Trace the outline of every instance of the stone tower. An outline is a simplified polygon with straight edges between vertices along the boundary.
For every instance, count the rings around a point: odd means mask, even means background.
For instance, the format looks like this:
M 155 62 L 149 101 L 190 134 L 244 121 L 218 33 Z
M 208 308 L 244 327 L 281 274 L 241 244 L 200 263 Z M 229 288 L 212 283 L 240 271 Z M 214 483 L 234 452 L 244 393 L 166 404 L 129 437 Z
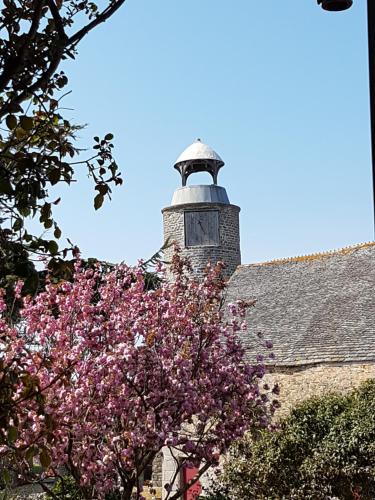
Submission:
M 226 265 L 224 275 L 229 278 L 241 262 L 240 250 L 239 217 L 240 207 L 230 204 L 225 188 L 216 185 L 219 169 L 224 166 L 224 162 L 214 150 L 198 139 L 179 156 L 174 166 L 180 174 L 182 179 L 182 187 L 177 189 L 174 193 L 171 206 L 162 209 L 164 228 L 164 239 L 177 242 L 181 249 L 184 256 L 190 257 L 194 272 L 201 277 L 208 261 L 214 264 L 218 261 L 224 261 Z M 188 176 L 197 172 L 207 172 L 211 174 L 213 181 L 212 185 L 186 185 Z M 171 247 L 166 250 L 166 259 L 170 260 L 174 249 Z

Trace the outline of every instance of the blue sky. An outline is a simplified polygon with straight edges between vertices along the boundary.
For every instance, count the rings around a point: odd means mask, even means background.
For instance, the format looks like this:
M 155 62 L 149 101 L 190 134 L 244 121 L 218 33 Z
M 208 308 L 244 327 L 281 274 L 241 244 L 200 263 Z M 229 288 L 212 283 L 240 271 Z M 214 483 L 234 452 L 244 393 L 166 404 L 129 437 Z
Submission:
M 83 41 L 76 60 L 65 65 L 73 93 L 64 100 L 74 121 L 88 125 L 80 134 L 81 145 L 90 145 L 92 136 L 113 132 L 115 136 L 115 154 L 124 178 L 124 186 L 115 190 L 112 201 L 95 213 L 92 202 L 93 188 L 83 175 L 73 187 L 63 190 L 63 202 L 56 213 L 64 233 L 80 247 L 84 256 L 93 256 L 113 262 L 125 261 L 132 263 L 155 252 L 162 243 L 162 208 L 169 205 L 174 190 L 181 183 L 173 164 L 180 152 L 198 137 L 213 147 L 227 163 L 219 175 L 219 183 L 226 188 L 231 202 L 241 207 L 241 245 L 243 262 L 248 263 L 333 249 L 373 239 L 365 0 L 355 0 L 351 10 L 339 13 L 327 13 L 317 6 L 315 0 L 272 0 L 267 2 L 251 0 L 128 0 L 117 14 Z M 194 183 L 209 181 L 201 174 L 190 180 Z

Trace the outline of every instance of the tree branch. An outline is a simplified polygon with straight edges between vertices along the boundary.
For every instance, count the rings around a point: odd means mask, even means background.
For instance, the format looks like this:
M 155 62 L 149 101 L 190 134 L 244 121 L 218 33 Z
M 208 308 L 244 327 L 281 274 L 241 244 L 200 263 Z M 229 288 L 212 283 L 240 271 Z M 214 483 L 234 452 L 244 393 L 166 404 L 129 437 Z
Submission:
M 39 26 L 43 8 L 45 0 L 35 0 L 34 5 L 34 14 L 29 31 L 21 48 L 19 55 L 15 58 L 10 57 L 4 67 L 3 73 L 0 76 L 0 91 L 4 91 L 7 85 L 14 75 L 18 73 L 28 53 L 29 45 L 34 40 Z
M 0 112 L 0 118 L 1 118 L 10 112 L 11 108 L 16 104 L 19 104 L 30 95 L 41 89 L 51 78 L 58 67 L 61 61 L 65 48 L 65 41 L 56 41 L 55 51 L 49 66 L 36 82 L 19 94 L 14 97 L 11 101 L 4 105 Z
M 177 492 L 172 496 L 171 495 L 170 500 L 179 500 L 184 493 L 194 484 L 198 481 L 201 476 L 211 467 L 211 463 L 206 463 L 198 472 L 196 476 L 195 476 L 187 483 L 181 488 L 179 488 Z
M 116 12 L 123 4 L 127 0 L 116 0 L 109 6 L 91 22 L 69 38 L 67 46 L 74 46 L 81 41 L 83 37 L 87 35 L 90 31 L 100 24 L 104 22 Z
M 61 39 L 64 39 L 66 36 L 64 28 L 63 22 L 58 9 L 54 1 L 55 0 L 47 0 L 48 6 L 50 10 L 54 20 L 56 29 Z

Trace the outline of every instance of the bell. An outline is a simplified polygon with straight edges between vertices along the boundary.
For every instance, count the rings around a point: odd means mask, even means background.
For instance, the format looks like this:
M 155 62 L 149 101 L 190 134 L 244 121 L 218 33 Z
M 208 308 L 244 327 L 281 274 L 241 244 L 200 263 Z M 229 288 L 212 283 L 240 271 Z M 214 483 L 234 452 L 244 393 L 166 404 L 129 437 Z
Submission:
M 340 11 L 348 9 L 352 6 L 353 2 L 352 0 L 317 0 L 318 4 L 321 5 L 324 10 L 331 11 Z

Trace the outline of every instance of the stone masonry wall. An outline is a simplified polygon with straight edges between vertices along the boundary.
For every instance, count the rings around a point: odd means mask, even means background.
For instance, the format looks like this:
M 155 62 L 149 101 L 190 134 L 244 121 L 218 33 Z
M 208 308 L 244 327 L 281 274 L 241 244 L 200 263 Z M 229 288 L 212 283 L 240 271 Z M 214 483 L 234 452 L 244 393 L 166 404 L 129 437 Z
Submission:
M 175 241 L 180 247 L 184 256 L 189 258 L 192 264 L 194 272 L 199 276 L 201 276 L 208 262 L 215 263 L 222 260 L 226 263 L 225 276 L 229 278 L 241 262 L 240 247 L 239 220 L 239 207 L 234 205 L 218 204 L 197 203 L 195 204 L 177 205 L 163 209 L 164 235 L 164 241 L 169 237 L 171 241 Z M 220 244 L 217 246 L 201 246 L 185 247 L 185 238 L 184 215 L 185 211 L 192 210 L 209 210 L 218 210 L 219 214 L 219 230 Z M 169 247 L 165 253 L 166 261 L 170 260 L 173 254 L 173 247 Z
M 278 398 L 281 404 L 281 407 L 278 413 L 279 417 L 287 414 L 296 404 L 314 396 L 322 396 L 332 392 L 345 393 L 357 387 L 367 379 L 375 377 L 375 363 L 329 363 L 317 365 L 298 367 L 279 368 L 272 373 L 268 373 L 264 378 L 264 382 L 271 384 L 277 382 L 280 387 L 280 395 Z
M 162 480 L 162 471 L 163 457 L 163 453 L 161 452 L 156 455 L 156 456 L 153 462 L 152 467 L 152 483 L 157 486 L 161 486 Z

